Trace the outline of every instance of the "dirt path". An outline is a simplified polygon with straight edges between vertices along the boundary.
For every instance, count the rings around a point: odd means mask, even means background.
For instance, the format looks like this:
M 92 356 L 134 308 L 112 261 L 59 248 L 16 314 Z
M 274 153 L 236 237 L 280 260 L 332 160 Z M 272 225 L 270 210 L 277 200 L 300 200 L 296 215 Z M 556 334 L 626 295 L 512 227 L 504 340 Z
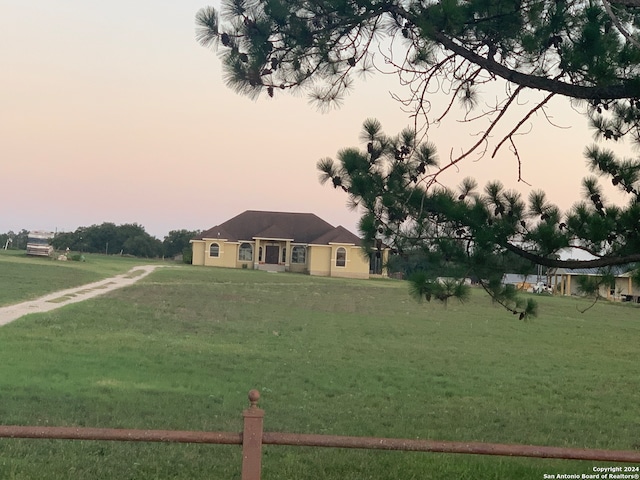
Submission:
M 5 325 L 27 314 L 46 312 L 73 303 L 79 302 L 109 292 L 113 290 L 131 285 L 153 272 L 159 266 L 155 265 L 146 265 L 144 266 L 136 266 L 126 273 L 109 278 L 96 282 L 52 293 L 39 298 L 8 306 L 0 307 L 0 326 Z

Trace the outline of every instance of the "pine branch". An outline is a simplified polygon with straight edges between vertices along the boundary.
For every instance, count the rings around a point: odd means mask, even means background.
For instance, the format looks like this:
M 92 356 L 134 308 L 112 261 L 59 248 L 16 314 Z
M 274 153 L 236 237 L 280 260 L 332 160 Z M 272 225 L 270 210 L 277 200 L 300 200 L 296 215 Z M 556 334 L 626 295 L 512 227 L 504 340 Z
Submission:
M 436 31 L 433 36 L 435 40 L 449 50 L 461 56 L 467 60 L 484 68 L 491 73 L 517 85 L 561 95 L 571 98 L 590 100 L 631 98 L 637 95 L 640 90 L 640 82 L 636 79 L 625 80 L 616 85 L 600 86 L 587 86 L 564 82 L 560 80 L 523 73 L 509 68 L 490 58 L 483 57 L 455 42 L 444 34 Z
M 531 261 L 536 264 L 548 267 L 557 268 L 566 268 L 570 269 L 581 268 L 600 268 L 610 266 L 614 266 L 631 264 L 636 262 L 640 262 L 640 253 L 622 256 L 605 256 L 592 260 L 563 260 L 546 257 L 534 254 L 512 244 L 507 242 L 503 245 L 505 249 L 521 257 Z

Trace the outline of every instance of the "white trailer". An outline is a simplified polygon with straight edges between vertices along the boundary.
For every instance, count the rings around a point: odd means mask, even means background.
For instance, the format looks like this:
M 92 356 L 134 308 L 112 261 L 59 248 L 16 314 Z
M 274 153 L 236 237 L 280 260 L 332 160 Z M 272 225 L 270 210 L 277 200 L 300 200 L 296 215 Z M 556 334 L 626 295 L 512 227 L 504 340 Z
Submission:
M 54 250 L 52 245 L 50 245 L 50 241 L 53 237 L 55 233 L 43 231 L 30 231 L 28 235 L 27 244 L 27 255 L 38 256 L 48 256 L 52 255 Z

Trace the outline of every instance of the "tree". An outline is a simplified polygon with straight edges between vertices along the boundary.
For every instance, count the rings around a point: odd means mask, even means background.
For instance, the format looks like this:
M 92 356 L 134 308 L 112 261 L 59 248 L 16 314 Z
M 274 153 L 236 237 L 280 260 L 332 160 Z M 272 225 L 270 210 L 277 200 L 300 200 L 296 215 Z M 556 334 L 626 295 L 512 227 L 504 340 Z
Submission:
M 67 247 L 71 250 L 80 250 L 76 248 L 76 237 L 74 233 L 70 232 L 58 232 L 51 241 L 53 247 L 58 250 L 65 250 Z
M 14 234 L 14 233 L 10 231 L 9 234 L 10 237 L 13 238 L 12 244 L 14 248 L 21 250 L 26 250 L 29 231 L 25 229 L 21 229 L 20 232 Z
M 410 114 L 413 126 L 395 136 L 385 135 L 376 119 L 365 122 L 361 138 L 366 148 L 340 150 L 336 161 L 325 158 L 318 163 L 322 181 L 346 191 L 352 205 L 363 210 L 360 228 L 371 249 L 380 240 L 392 245 L 400 255 L 418 252 L 436 264 L 452 266 L 478 277 L 492 296 L 522 318 L 535 313 L 534 305 L 520 306 L 497 280 L 513 256 L 547 267 L 603 267 L 640 261 L 640 160 L 622 159 L 598 145 L 588 147 L 585 154 L 593 174 L 583 180 L 584 198 L 565 213 L 550 202 L 544 190 L 533 192 L 527 200 L 495 180 L 480 191 L 472 178 L 453 188 L 441 185 L 442 173 L 466 159 L 509 147 L 520 164 L 517 137 L 535 114 L 546 116 L 551 98 L 564 97 L 585 114 L 600 141 L 640 143 L 640 0 L 443 0 L 430 2 L 411 0 L 230 0 L 224 3 L 221 22 L 217 11 L 209 6 L 197 12 L 197 38 L 203 46 L 220 47 L 229 87 L 251 98 L 264 92 L 272 98 L 280 90 L 306 90 L 321 106 L 335 104 L 352 85 L 353 73 L 379 71 L 396 74 L 409 93 L 396 98 Z M 490 121 L 468 148 L 444 162 L 439 161 L 435 146 L 429 143 L 429 127 L 455 112 L 456 100 L 463 106 L 462 122 Z M 607 203 L 600 180 L 607 179 L 628 197 L 627 205 Z M 597 258 L 587 261 L 560 260 L 557 252 L 569 246 L 585 250 Z M 490 102 L 481 96 L 480 87 L 500 83 L 505 95 Z M 436 91 L 448 95 L 448 104 L 442 112 L 433 111 L 428 95 Z M 524 111 L 518 110 L 524 97 L 531 101 Z
M 25 250 L 27 242 L 28 234 L 28 230 L 22 229 L 18 234 L 10 230 L 6 233 L 0 235 L 0 248 L 4 248 L 6 244 L 8 249 L 16 249 Z
M 124 242 L 123 251 L 128 254 L 138 257 L 154 258 L 160 256 L 162 252 L 162 245 L 159 240 L 149 235 L 145 233 L 131 236 Z
M 184 254 L 185 250 L 186 249 L 190 250 L 190 240 L 197 237 L 200 233 L 199 231 L 191 231 L 184 229 L 179 230 L 173 230 L 169 232 L 167 236 L 164 237 L 163 244 L 163 253 L 165 257 L 174 257 L 179 254 Z
M 102 224 L 76 228 L 75 232 L 67 232 L 59 233 L 53 238 L 51 243 L 57 249 L 62 250 L 67 249 L 90 253 L 123 254 L 144 257 L 158 257 L 162 255 L 162 242 L 148 234 L 143 227 L 137 224 L 126 224 L 118 225 L 108 222 Z

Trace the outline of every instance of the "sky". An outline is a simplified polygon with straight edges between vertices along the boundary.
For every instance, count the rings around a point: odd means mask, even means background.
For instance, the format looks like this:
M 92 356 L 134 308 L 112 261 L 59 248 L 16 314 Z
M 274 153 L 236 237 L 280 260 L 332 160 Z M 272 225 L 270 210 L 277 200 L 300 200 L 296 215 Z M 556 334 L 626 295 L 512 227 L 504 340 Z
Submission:
M 262 95 L 257 101 L 238 95 L 224 84 L 221 63 L 216 53 L 199 45 L 195 39 L 195 15 L 200 8 L 219 3 L 205 0 L 149 0 L 97 2 L 92 0 L 38 1 L 0 0 L 0 232 L 27 230 L 69 231 L 103 222 L 136 223 L 161 240 L 171 229 L 206 230 L 248 209 L 314 213 L 334 226 L 341 225 L 357 233 L 358 212 L 349 210 L 345 193 L 319 183 L 316 162 L 346 147 L 360 147 L 358 136 L 364 119 L 379 118 L 387 134 L 397 133 L 411 122 L 390 93 L 403 93 L 396 77 L 379 74 L 357 83 L 339 109 L 321 113 L 304 98 L 276 91 L 274 100 Z M 550 200 L 568 209 L 579 195 L 581 179 L 586 173 L 583 151 L 592 138 L 585 119 L 565 101 L 557 101 L 548 108 L 556 127 L 540 117 L 524 126 L 528 134 L 519 137 L 518 150 L 523 160 L 522 177 L 528 183 L 518 182 L 518 164 L 506 147 L 494 158 L 469 159 L 448 173 L 443 181 L 454 187 L 466 176 L 476 176 L 481 184 L 495 178 L 526 195 L 533 189 L 546 189 Z M 470 127 L 453 119 L 429 130 L 429 138 L 439 149 L 441 160 L 475 142 L 473 134 L 487 125 Z M 433 92 L 434 105 L 445 105 L 443 96 Z

